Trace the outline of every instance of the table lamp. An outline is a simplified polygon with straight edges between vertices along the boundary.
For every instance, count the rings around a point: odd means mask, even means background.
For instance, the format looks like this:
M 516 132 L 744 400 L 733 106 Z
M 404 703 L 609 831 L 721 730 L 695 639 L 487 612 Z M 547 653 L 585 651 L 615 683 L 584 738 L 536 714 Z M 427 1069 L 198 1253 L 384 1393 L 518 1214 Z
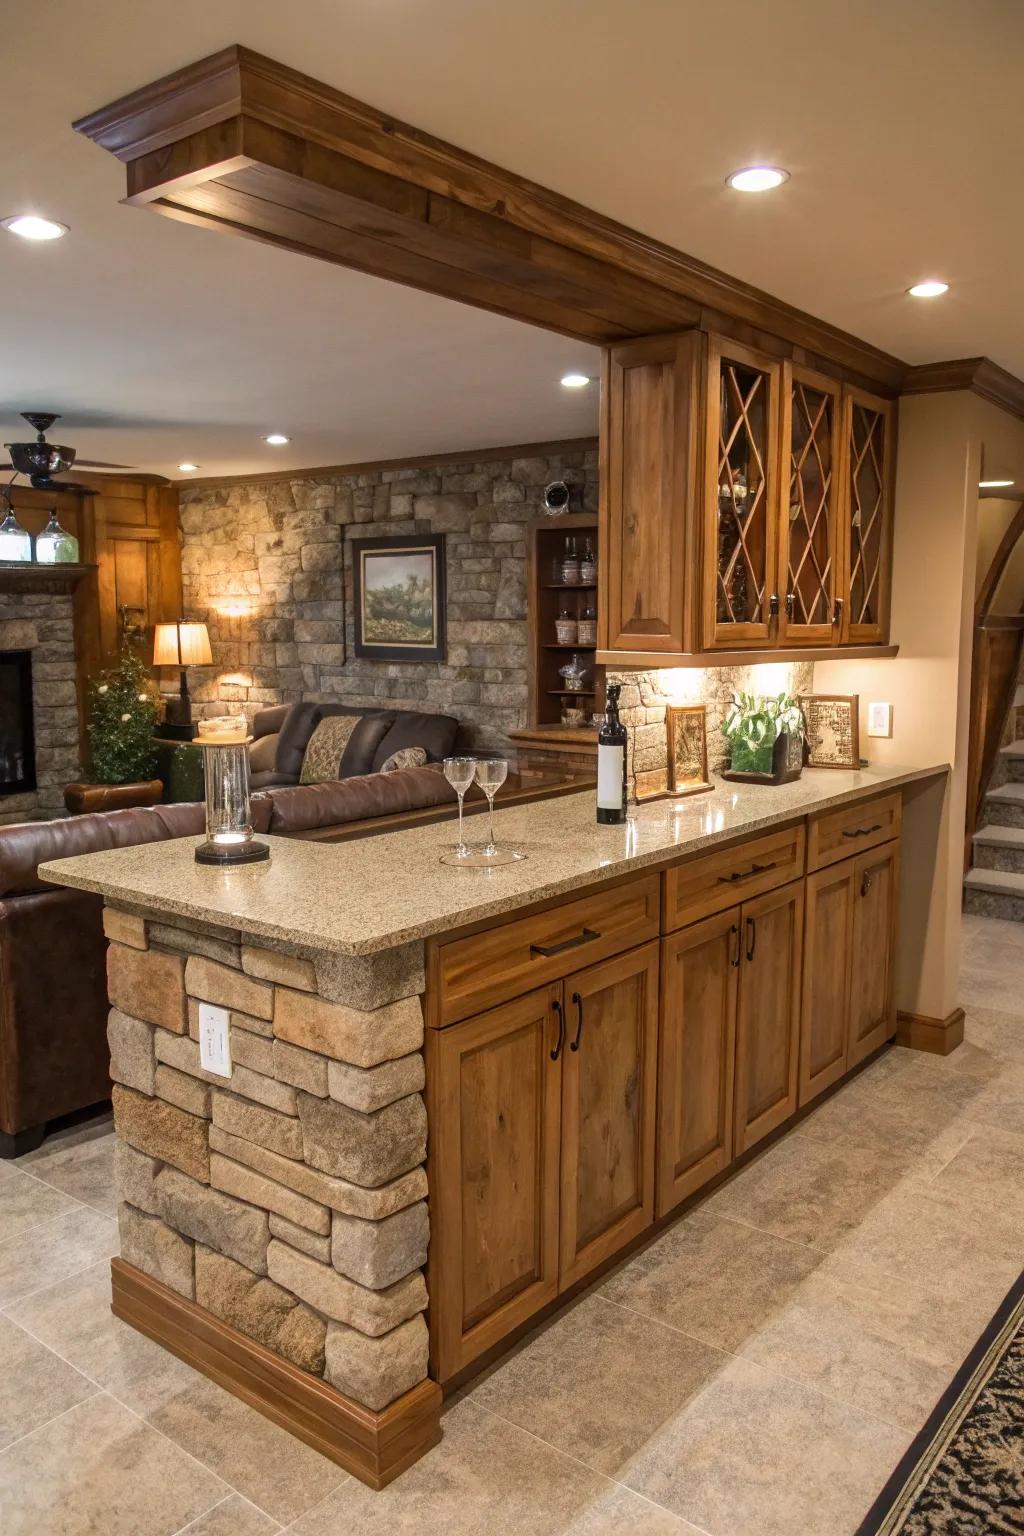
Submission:
M 165 722 L 160 728 L 161 734 L 172 739 L 189 741 L 195 737 L 186 669 L 190 666 L 212 665 L 213 659 L 206 623 L 196 621 L 178 621 L 170 623 L 159 623 L 155 626 L 153 664 L 158 667 L 173 666 L 180 669 L 179 695 L 167 697 Z

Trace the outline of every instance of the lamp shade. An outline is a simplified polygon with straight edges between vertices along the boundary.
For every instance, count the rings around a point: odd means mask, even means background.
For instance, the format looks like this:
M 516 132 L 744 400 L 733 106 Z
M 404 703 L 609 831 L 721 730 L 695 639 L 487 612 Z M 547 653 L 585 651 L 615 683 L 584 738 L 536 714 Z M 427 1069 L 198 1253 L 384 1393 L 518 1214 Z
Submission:
M 155 627 L 153 665 L 183 667 L 210 665 L 213 661 L 207 626 L 202 622 L 159 623 Z

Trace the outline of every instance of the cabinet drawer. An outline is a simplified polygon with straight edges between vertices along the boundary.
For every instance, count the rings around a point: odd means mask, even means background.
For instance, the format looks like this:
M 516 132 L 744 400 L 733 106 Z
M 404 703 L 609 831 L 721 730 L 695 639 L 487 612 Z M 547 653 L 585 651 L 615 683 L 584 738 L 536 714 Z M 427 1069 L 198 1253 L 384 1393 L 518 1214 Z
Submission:
M 880 796 L 810 818 L 808 825 L 807 867 L 809 872 L 825 867 L 839 860 L 859 853 L 898 836 L 900 832 L 902 799 L 899 792 Z
M 561 904 L 549 910 L 509 922 L 440 946 L 436 958 L 437 1020 L 442 1026 L 559 978 L 579 968 L 642 943 L 658 935 L 660 914 L 660 875 L 652 874 Z
M 804 871 L 805 826 L 800 822 L 787 828 L 701 855 L 671 867 L 665 874 L 664 930 L 668 932 L 714 914 L 751 897 L 773 889 L 801 876 Z

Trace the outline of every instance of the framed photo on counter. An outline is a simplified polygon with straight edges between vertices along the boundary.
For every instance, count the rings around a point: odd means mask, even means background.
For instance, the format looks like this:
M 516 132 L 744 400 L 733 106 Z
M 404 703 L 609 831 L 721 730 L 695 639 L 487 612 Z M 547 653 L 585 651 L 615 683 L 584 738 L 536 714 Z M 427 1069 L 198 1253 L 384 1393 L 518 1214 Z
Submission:
M 809 767 L 850 769 L 860 767 L 859 730 L 859 696 L 819 695 L 799 696 L 798 702 L 804 716 Z
M 702 705 L 670 706 L 666 710 L 666 727 L 668 739 L 668 791 L 670 795 L 681 796 L 698 793 L 713 788 L 709 781 L 706 727 L 706 707 Z

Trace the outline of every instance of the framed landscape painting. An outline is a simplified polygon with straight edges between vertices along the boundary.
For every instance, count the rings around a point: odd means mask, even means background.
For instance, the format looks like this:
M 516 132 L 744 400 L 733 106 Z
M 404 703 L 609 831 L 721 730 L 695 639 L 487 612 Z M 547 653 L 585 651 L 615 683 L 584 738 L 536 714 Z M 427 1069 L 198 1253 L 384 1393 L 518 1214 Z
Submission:
M 445 656 L 445 562 L 444 535 L 413 535 L 352 540 L 353 558 L 356 656 L 384 660 L 443 660 Z

